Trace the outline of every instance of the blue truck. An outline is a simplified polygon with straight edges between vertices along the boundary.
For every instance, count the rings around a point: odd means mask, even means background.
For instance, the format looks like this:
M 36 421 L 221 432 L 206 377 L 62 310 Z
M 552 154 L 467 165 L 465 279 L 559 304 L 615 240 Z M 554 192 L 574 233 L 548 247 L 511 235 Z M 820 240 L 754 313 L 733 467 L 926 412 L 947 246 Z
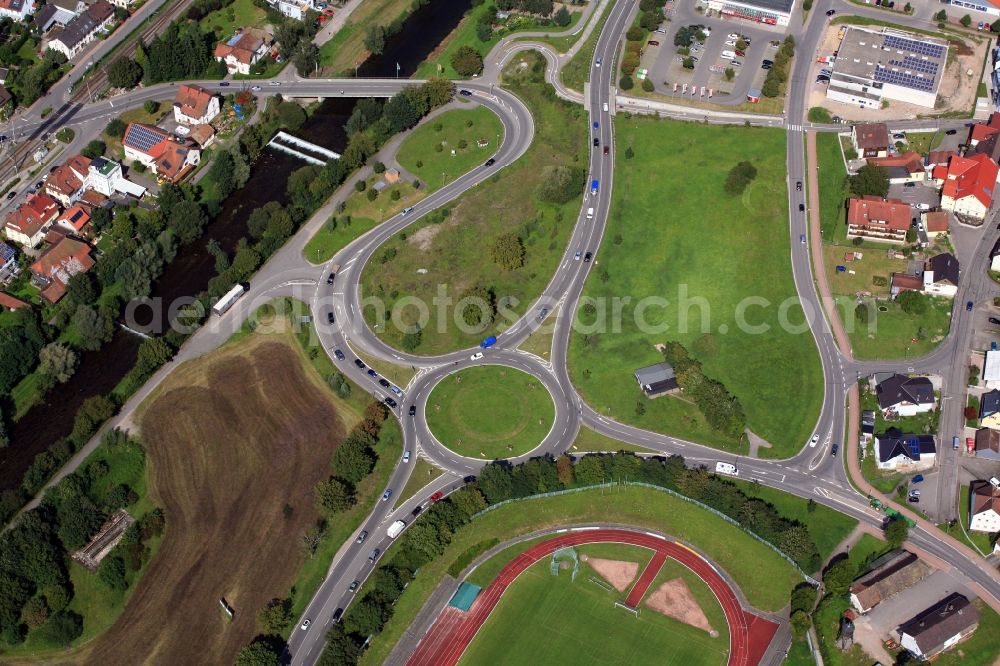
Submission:
M 497 340 L 496 336 L 489 336 L 480 343 L 480 347 L 483 349 L 489 348 L 495 344 Z
M 598 191 L 599 182 L 597 179 L 593 179 L 591 185 L 591 195 L 596 195 Z

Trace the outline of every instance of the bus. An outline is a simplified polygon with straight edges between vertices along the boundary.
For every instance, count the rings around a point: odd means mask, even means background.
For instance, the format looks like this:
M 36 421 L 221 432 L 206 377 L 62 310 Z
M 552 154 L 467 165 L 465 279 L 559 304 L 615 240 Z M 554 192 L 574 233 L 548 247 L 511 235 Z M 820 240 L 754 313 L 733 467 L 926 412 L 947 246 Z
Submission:
M 721 474 L 733 476 L 738 476 L 739 472 L 735 465 L 729 463 L 721 462 L 717 462 L 715 470 L 717 474 Z
M 213 313 L 220 316 L 224 314 L 246 291 L 242 284 L 237 284 L 228 292 L 218 300 L 212 309 Z

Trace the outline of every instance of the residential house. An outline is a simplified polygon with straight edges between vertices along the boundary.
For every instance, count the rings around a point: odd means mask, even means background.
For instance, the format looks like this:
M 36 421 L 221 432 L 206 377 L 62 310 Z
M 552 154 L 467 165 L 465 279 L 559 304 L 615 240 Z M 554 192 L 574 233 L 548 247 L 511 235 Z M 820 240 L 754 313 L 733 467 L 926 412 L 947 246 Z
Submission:
M 126 160 L 139 162 L 152 170 L 159 180 L 175 183 L 182 179 L 200 162 L 200 150 L 188 142 L 182 143 L 176 140 L 168 133 L 157 127 L 136 123 L 129 123 L 122 141 Z
M 244 28 L 239 30 L 225 42 L 217 43 L 214 54 L 215 59 L 225 64 L 229 72 L 247 75 L 250 73 L 250 68 L 266 55 L 273 42 L 271 34 L 262 29 L 256 28 Z
M 1000 431 L 987 427 L 981 427 L 976 431 L 974 440 L 975 444 L 975 457 L 982 458 L 990 460 L 1000 460 Z
M 924 288 L 924 284 L 922 276 L 895 272 L 890 275 L 890 295 L 893 299 L 904 291 L 916 291 L 921 292 Z
M 886 168 L 890 184 L 903 184 L 909 182 L 920 182 L 926 180 L 927 176 L 921 156 L 916 151 L 910 151 L 902 155 L 868 159 L 867 163 Z
M 1000 162 L 1000 125 L 1000 113 L 992 113 L 987 122 L 974 124 L 971 128 L 968 140 L 969 149 L 966 154 L 983 154 L 988 156 L 995 162 Z
M 923 223 L 925 231 L 928 237 L 932 239 L 949 232 L 949 221 L 948 214 L 943 211 L 934 211 L 930 212 L 925 212 L 921 213 L 921 222 Z
M 19 299 L 4 292 L 0 292 L 0 307 L 2 307 L 11 310 L 15 310 L 26 307 L 30 307 L 29 304 Z
M 84 193 L 80 199 L 93 205 L 101 205 L 93 200 L 87 200 L 89 194 L 96 192 L 105 197 L 110 197 L 116 193 L 141 198 L 146 192 L 146 188 L 130 181 L 125 178 L 122 168 L 120 163 L 99 156 L 90 162 L 84 187 Z
M 135 0 L 109 0 L 115 6 L 126 10 L 132 5 Z
M 59 207 L 56 201 L 44 194 L 36 194 L 31 196 L 13 211 L 7 214 L 5 230 L 8 239 L 29 248 L 37 247 L 42 241 L 49 227 L 59 214 Z
M 980 398 L 979 417 L 981 426 L 986 427 L 1000 428 L 1000 390 L 994 389 L 981 394 Z
M 59 166 L 50 175 L 45 185 L 45 192 L 58 201 L 65 207 L 69 207 L 81 194 L 86 180 L 91 162 L 90 158 L 80 155 L 74 155 Z
M 932 168 L 932 179 L 938 180 L 934 173 L 934 167 L 945 167 L 945 172 L 948 164 L 951 158 L 958 154 L 950 150 L 933 150 L 928 152 L 925 162 L 925 166 Z M 945 178 L 941 175 L 941 181 Z
M 316 6 L 314 0 L 266 0 L 270 6 L 285 16 L 291 18 L 299 20 L 303 19 L 308 11 L 316 11 Z
M 923 562 L 913 553 L 900 549 L 895 549 L 873 561 L 867 572 L 853 582 L 850 588 L 850 600 L 852 605 L 863 615 L 883 601 L 912 587 L 932 573 L 932 568 Z
M 987 389 L 991 389 L 1000 388 L 1000 352 L 992 349 L 985 352 L 985 359 L 983 371 L 981 379 Z
M 35 9 L 35 4 L 33 0 L 0 0 L 0 17 L 6 17 L 19 22 L 24 21 L 26 17 L 33 13 Z
M 861 237 L 869 240 L 904 243 L 907 231 L 911 228 L 911 209 L 908 203 L 895 199 L 883 200 L 874 196 L 866 196 L 862 198 L 849 198 L 847 219 L 848 227 L 848 237 Z
M 1000 489 L 996 488 L 989 481 L 979 480 L 970 482 L 969 489 L 970 501 L 969 512 L 970 520 L 969 529 L 973 531 L 992 533 L 1000 531 Z
M 17 253 L 15 249 L 6 243 L 0 242 L 0 274 L 3 274 L 11 270 L 16 264 Z
M 941 209 L 952 212 L 964 222 L 981 223 L 984 219 L 992 206 L 993 194 L 1000 171 L 1000 167 L 987 155 L 978 153 L 968 157 L 954 156 L 949 160 L 947 170 L 943 172 L 942 167 L 935 167 L 931 176 L 942 186 L 941 195 Z
M 70 22 L 48 43 L 49 47 L 64 54 L 68 59 L 72 59 L 97 38 L 98 33 L 106 29 L 113 19 L 114 11 L 113 6 L 104 0 L 98 0 Z
M 675 374 L 671 364 L 665 362 L 641 368 L 635 371 L 635 378 L 647 397 L 652 398 L 679 390 Z
M 220 102 L 217 96 L 200 86 L 188 84 L 183 84 L 178 87 L 177 97 L 173 105 L 174 120 L 179 124 L 187 125 L 209 124 L 220 112 Z
M 76 13 L 65 9 L 54 3 L 46 3 L 35 15 L 34 18 L 35 25 L 45 34 L 54 25 L 65 27 L 68 24 L 76 17 Z
M 851 138 L 852 144 L 860 157 L 867 158 L 874 157 L 888 157 L 888 148 L 890 144 L 890 137 L 886 123 L 856 124 L 852 128 Z
M 40 296 L 49 303 L 55 303 L 65 295 L 67 283 L 73 275 L 89 271 L 95 263 L 90 254 L 91 247 L 83 242 L 65 236 L 42 254 L 36 262 L 31 265 L 32 282 L 40 288 Z
M 884 434 L 875 438 L 876 464 L 877 468 L 893 470 L 902 467 L 920 466 L 921 468 L 933 465 L 936 455 L 936 446 L 934 436 L 929 434 L 903 434 L 898 428 L 892 428 Z
M 66 210 L 57 219 L 54 226 L 63 230 L 67 233 L 82 237 L 88 236 L 90 232 L 89 228 L 91 217 L 87 210 L 79 204 L 75 204 Z
M 194 142 L 203 150 L 214 143 L 216 136 L 215 129 L 209 124 L 199 124 L 191 128 L 187 138 Z
M 950 253 L 942 253 L 928 259 L 925 263 L 923 274 L 923 290 L 927 294 L 952 298 L 956 295 L 960 276 L 960 268 L 958 260 Z
M 911 377 L 899 374 L 886 374 L 875 375 L 876 382 L 875 393 L 880 408 L 885 418 L 906 417 L 930 411 L 935 407 L 936 401 L 932 382 L 926 377 Z
M 977 629 L 979 621 L 979 612 L 965 597 L 957 593 L 952 593 L 903 624 L 898 629 L 900 645 L 918 659 L 929 660 L 968 637 Z

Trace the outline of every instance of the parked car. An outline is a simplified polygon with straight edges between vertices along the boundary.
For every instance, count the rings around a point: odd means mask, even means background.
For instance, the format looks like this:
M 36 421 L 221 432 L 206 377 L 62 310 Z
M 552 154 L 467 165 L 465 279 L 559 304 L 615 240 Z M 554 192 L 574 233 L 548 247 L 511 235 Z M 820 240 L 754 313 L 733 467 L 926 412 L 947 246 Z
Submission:
M 1000 319 L 999 319 L 995 317 L 989 317 L 988 322 L 995 325 L 1000 325 Z
M 745 51 L 739 50 L 735 50 L 735 54 L 739 57 L 745 57 L 746 55 Z
M 905 140 L 906 137 L 904 133 L 894 133 L 892 138 L 896 140 Z
M 906 182 L 904 185 L 905 188 L 913 188 L 917 185 L 913 182 Z
M 736 40 L 732 39 L 730 39 L 725 42 L 725 46 L 734 47 L 735 47 L 736 43 Z
M 950 129 L 945 132 L 946 135 L 953 135 L 957 134 L 957 130 L 954 129 Z
M 734 67 L 740 67 L 742 63 L 740 61 L 733 59 L 734 60 L 730 60 L 730 65 Z
M 765 70 L 769 70 L 773 67 L 773 63 L 762 62 L 761 67 L 761 69 Z
M 920 500 L 919 496 L 914 496 L 910 495 L 907 499 L 909 503 L 913 503 L 915 504 L 920 502 Z
M 393 398 L 389 397 L 384 397 L 383 401 L 386 405 L 392 409 L 394 409 L 399 405 Z
M 657 47 L 661 44 L 657 41 L 653 40 L 649 40 L 647 43 L 648 46 Z
M 378 381 L 379 385 L 383 387 L 384 388 L 389 388 L 390 384 L 386 379 L 382 378 L 381 377 Z
M 18 192 L 13 190 L 8 193 L 6 197 L 8 201 L 13 199 L 13 198 L 17 196 Z

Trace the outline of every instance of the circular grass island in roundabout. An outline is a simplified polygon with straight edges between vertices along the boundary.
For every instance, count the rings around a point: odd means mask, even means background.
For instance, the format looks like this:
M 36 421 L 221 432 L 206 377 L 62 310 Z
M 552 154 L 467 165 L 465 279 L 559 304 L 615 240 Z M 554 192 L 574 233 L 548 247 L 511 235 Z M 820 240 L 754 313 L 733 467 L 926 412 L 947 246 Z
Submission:
M 431 433 L 446 447 L 459 455 L 485 459 L 504 459 L 522 455 L 537 447 L 548 433 L 553 423 L 555 411 L 553 400 L 542 382 L 529 374 L 504 366 L 484 365 L 461 370 L 442 379 L 431 392 L 426 405 L 426 420 Z

